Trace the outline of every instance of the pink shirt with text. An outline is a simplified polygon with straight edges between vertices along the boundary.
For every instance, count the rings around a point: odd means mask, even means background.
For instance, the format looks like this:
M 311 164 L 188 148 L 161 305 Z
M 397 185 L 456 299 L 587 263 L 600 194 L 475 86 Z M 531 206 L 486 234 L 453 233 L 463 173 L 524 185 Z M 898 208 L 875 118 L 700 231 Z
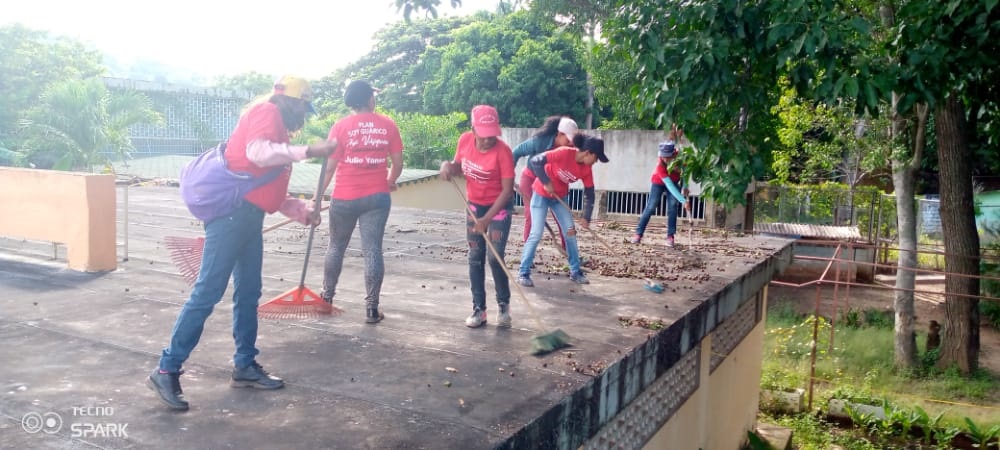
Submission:
M 461 164 L 462 172 L 466 179 L 467 196 L 470 202 L 480 205 L 488 206 L 493 204 L 502 191 L 502 179 L 513 179 L 515 174 L 512 150 L 504 141 L 498 139 L 495 146 L 484 152 L 479 151 L 475 145 L 475 135 L 471 132 L 466 132 L 460 138 L 457 145 L 454 163 Z
M 561 198 L 569 194 L 569 185 L 581 179 L 585 188 L 593 187 L 592 166 L 576 162 L 575 156 L 579 150 L 573 147 L 559 147 L 545 153 L 547 162 L 544 167 L 546 173 L 549 177 L 557 196 Z M 544 197 L 549 197 L 540 179 L 536 179 L 532 186 L 535 193 Z
M 330 132 L 328 139 L 336 139 L 338 143 L 337 149 L 329 157 L 338 163 L 333 181 L 334 187 L 330 197 L 339 200 L 352 200 L 378 193 L 386 193 L 390 192 L 387 180 L 390 155 L 402 153 L 403 146 L 399 131 L 392 119 L 377 113 L 360 113 L 348 116 L 335 123 Z

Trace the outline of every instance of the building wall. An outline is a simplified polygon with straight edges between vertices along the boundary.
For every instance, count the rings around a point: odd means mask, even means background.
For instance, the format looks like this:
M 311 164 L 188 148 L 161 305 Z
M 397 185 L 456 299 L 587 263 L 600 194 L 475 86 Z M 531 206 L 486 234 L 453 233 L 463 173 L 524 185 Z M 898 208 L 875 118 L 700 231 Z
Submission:
M 50 241 L 66 244 L 68 251 L 67 258 L 69 267 L 74 270 L 91 272 L 113 270 L 117 268 L 116 249 L 116 197 L 114 176 L 71 172 L 0 167 L 0 235 L 12 237 Z

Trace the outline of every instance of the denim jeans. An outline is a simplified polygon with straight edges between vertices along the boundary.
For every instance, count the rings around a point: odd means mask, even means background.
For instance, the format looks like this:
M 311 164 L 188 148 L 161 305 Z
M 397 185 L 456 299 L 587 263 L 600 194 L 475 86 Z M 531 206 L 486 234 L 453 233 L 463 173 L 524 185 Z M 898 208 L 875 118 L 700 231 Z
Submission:
M 667 236 L 675 236 L 676 230 L 677 218 L 681 204 L 674 196 L 670 194 L 666 186 L 653 183 L 651 183 L 650 193 L 636 229 L 635 234 L 642 236 L 649 221 L 660 201 L 660 199 L 665 193 L 667 200 Z M 672 182 L 672 180 L 667 180 L 667 182 Z
M 519 271 L 519 275 L 530 275 L 535 253 L 544 231 L 544 219 L 550 210 L 554 213 L 561 229 L 566 246 L 571 274 L 580 273 L 580 261 L 574 221 L 571 211 L 559 203 L 557 199 L 544 197 L 540 195 L 533 195 L 530 206 L 530 212 L 532 219 L 531 231 L 527 241 L 524 246 Z M 567 198 L 563 198 L 563 202 L 567 202 Z
M 469 264 L 469 273 L 474 309 L 486 311 L 485 272 L 485 262 L 488 258 L 495 286 L 497 303 L 501 305 L 509 304 L 511 294 L 509 283 L 504 264 L 505 249 L 511 225 L 512 204 L 507 206 L 490 222 L 487 231 L 490 241 L 500 257 L 500 261 L 496 258 L 486 245 L 483 235 L 473 231 L 473 221 L 467 214 L 467 237 L 469 244 L 468 260 Z M 469 202 L 469 204 L 475 211 L 476 216 L 480 217 L 488 211 L 490 207 Z
M 359 225 L 361 240 L 361 249 L 365 264 L 364 276 L 366 291 L 366 308 L 377 308 L 384 275 L 383 242 L 385 227 L 391 207 L 391 196 L 387 193 L 379 193 L 353 200 L 331 200 L 329 212 L 330 241 L 325 257 L 323 290 L 321 294 L 323 298 L 330 299 L 334 297 L 343 266 L 343 259 L 355 227 Z
M 536 177 L 526 175 L 528 174 L 522 174 L 518 188 L 520 193 L 521 194 L 525 212 L 525 224 L 523 232 L 523 242 L 527 241 L 530 234 L 532 219 L 530 211 L 530 206 L 531 200 L 534 196 L 532 185 Z M 556 225 L 559 230 L 560 244 L 564 250 L 566 248 L 566 244 L 562 236 L 563 234 L 562 229 L 557 220 Z M 554 212 L 552 217 L 555 218 Z
M 236 350 L 233 359 L 236 367 L 242 368 L 251 365 L 259 352 L 255 346 L 258 327 L 257 307 L 261 292 L 261 277 L 263 250 L 262 231 L 264 212 L 249 202 L 245 203 L 228 216 L 221 217 L 205 224 L 205 239 L 200 271 L 189 298 L 183 306 L 174 326 L 169 346 L 163 350 L 159 365 L 160 369 L 171 372 L 178 372 L 198 343 L 203 331 L 205 322 L 223 296 L 232 275 L 234 286 L 233 303 L 233 334 Z

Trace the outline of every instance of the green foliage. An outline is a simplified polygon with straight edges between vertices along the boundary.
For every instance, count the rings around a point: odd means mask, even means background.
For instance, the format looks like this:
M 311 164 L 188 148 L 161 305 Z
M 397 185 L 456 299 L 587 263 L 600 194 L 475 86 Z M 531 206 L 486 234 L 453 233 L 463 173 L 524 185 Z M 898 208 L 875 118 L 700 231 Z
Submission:
M 440 0 L 394 0 L 397 7 L 397 12 L 402 12 L 404 19 L 409 22 L 413 13 L 418 13 L 423 12 L 426 16 L 436 18 L 438 17 L 437 9 L 441 3 Z M 451 7 L 456 8 L 461 6 L 461 0 L 450 0 Z
M 104 74 L 100 54 L 77 41 L 65 38 L 59 38 L 15 24 L 0 27 L 0 106 L 0 141 L 13 151 L 20 148 L 21 137 L 16 136 L 20 116 L 37 103 L 39 95 L 52 83 L 65 80 L 90 78 Z
M 423 92 L 425 83 L 433 73 L 428 72 L 428 67 L 422 63 L 427 49 L 444 47 L 454 41 L 453 31 L 477 20 L 483 20 L 483 16 L 465 16 L 414 20 L 410 22 L 395 22 L 376 32 L 373 38 L 374 46 L 369 52 L 358 60 L 317 83 L 315 106 L 319 111 L 330 112 L 342 107 L 342 94 L 347 80 L 360 79 L 367 80 L 380 90 L 377 97 L 380 106 L 396 112 L 423 112 Z
M 141 123 L 157 123 L 163 120 L 159 113 L 153 110 L 149 97 L 132 90 L 109 91 L 99 77 L 83 80 L 69 80 L 52 83 L 42 94 L 37 103 L 25 113 L 21 125 L 29 160 L 41 168 L 53 168 L 59 170 L 90 169 L 93 164 L 109 163 L 100 153 L 108 148 L 122 159 L 128 158 L 132 146 L 128 130 L 129 125 Z
M 271 93 L 274 85 L 278 77 L 273 75 L 263 74 L 255 71 L 251 71 L 238 75 L 217 77 L 214 82 L 214 87 L 233 91 L 242 96 L 249 98 Z
M 464 113 L 452 113 L 441 116 L 432 116 L 416 113 L 396 113 L 390 115 L 398 126 L 405 146 L 404 155 L 404 167 L 418 169 L 427 169 L 438 170 L 442 161 L 449 160 L 454 156 L 456 144 L 461 133 L 459 125 L 467 122 L 468 118 Z
M 455 31 L 452 36 L 454 41 L 444 46 L 429 48 L 413 71 L 427 75 L 427 80 L 423 93 L 424 112 L 438 115 L 456 111 L 469 111 L 473 105 L 485 103 L 496 106 L 504 125 L 512 127 L 534 127 L 546 117 L 553 114 L 566 114 L 576 117 L 583 117 L 587 91 L 587 80 L 580 61 L 579 39 L 556 30 L 553 25 L 540 23 L 525 12 L 518 12 L 489 21 L 478 21 Z
M 841 181 L 850 186 L 855 186 L 875 171 L 886 171 L 889 167 L 889 156 L 892 149 L 887 118 L 866 116 L 858 118 L 851 107 L 842 103 L 827 104 L 808 101 L 797 96 L 795 91 L 789 87 L 786 79 L 782 79 L 783 92 L 778 104 L 772 111 L 778 115 L 780 123 L 778 130 L 779 144 L 775 146 L 772 165 L 776 180 L 780 182 L 817 183 L 825 181 Z
M 965 416 L 964 420 L 966 424 L 966 430 L 975 447 L 980 448 L 998 447 L 997 443 L 995 442 L 1000 434 L 1000 425 L 994 425 L 989 428 L 982 428 L 969 418 Z

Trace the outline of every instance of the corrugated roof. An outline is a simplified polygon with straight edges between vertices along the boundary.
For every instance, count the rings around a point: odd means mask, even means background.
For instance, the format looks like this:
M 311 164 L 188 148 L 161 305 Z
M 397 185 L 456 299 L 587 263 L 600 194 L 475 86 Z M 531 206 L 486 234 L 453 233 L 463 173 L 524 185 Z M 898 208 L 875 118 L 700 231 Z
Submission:
M 163 179 L 176 180 L 181 170 L 188 161 L 192 160 L 195 156 L 175 155 L 165 155 L 131 160 L 126 163 L 117 162 L 113 164 L 116 174 L 133 176 L 143 179 Z M 292 175 L 289 185 L 289 192 L 293 194 L 308 194 L 315 192 L 318 180 L 320 165 L 307 162 L 298 162 L 293 165 Z M 438 176 L 438 171 L 433 170 L 404 168 L 397 184 L 402 185 L 421 181 Z
M 848 240 L 855 241 L 863 239 L 856 226 L 837 226 L 789 223 L 754 223 L 754 232 L 774 235 L 789 236 L 804 238 L 836 240 Z

